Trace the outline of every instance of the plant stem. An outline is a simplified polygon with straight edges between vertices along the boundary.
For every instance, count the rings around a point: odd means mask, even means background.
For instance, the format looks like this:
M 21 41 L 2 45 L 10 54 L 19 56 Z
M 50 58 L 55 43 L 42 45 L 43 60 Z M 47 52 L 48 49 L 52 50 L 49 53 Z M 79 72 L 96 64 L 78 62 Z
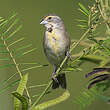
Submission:
M 22 74 L 15 59 L 14 58 L 9 48 L 8 47 L 6 42 L 3 38 L 2 36 L 2 38 L 3 42 L 6 47 L 7 51 L 9 52 L 10 56 L 12 59 L 15 65 L 18 72 L 20 76 L 20 78 L 22 78 Z M 29 101 L 31 105 L 31 99 L 29 93 L 27 89 L 27 87 L 25 87 L 26 92 L 28 97 L 29 97 Z
M 79 40 L 75 45 L 71 47 L 70 52 L 71 53 L 76 46 L 80 44 L 78 43 L 82 42 L 80 41 L 84 39 L 84 38 L 90 30 L 90 27 L 82 36 Z
M 99 5 L 97 5 L 100 13 L 103 19 L 105 20 L 105 18 L 102 11 L 99 3 L 97 4 Z M 97 0 L 96 1 L 97 3 Z
M 38 104 L 41 99 L 49 89 L 51 87 L 52 83 L 52 81 L 50 81 L 45 89 L 37 99 L 29 109 L 30 110 L 32 110 L 35 106 L 36 105 Z M 84 40 L 84 38 L 90 30 L 89 28 L 82 36 L 78 42 L 73 45 L 71 46 L 73 47 L 71 47 L 69 52 L 71 53 L 76 46 L 80 43 L 83 38 Z M 68 58 L 66 55 L 65 59 L 64 59 L 59 67 L 56 72 L 56 76 L 58 74 L 65 63 Z
M 41 85 L 29 86 L 28 88 L 30 89 L 40 87 L 44 87 L 48 85 L 49 84 L 41 84 Z
M 97 5 L 101 15 L 104 20 L 106 24 L 108 30 L 110 27 L 110 26 L 108 22 L 106 17 L 106 13 L 103 14 L 103 11 L 105 10 L 102 10 L 100 5 L 102 4 L 97 3 L 99 4 Z M 96 4 L 97 2 L 97 0 L 96 0 Z M 107 3 L 107 0 L 106 1 Z M 102 7 L 103 7 L 104 6 L 102 6 Z
M 105 6 L 107 10 L 108 7 L 108 0 L 105 0 Z
M 66 90 L 63 94 L 56 98 L 42 103 L 37 105 L 35 108 L 35 110 L 43 110 L 49 107 L 57 104 L 69 98 L 70 94 L 68 90 Z

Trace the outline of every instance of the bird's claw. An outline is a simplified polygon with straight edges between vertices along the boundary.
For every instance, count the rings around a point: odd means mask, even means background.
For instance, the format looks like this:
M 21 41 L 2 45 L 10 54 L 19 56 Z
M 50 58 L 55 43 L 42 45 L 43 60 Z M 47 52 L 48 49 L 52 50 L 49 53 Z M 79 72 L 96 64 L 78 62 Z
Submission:
M 68 50 L 66 53 L 66 56 L 71 60 L 72 60 L 71 57 L 70 53 L 69 52 Z
M 52 74 L 52 80 L 56 81 L 57 83 L 58 81 L 54 74 Z

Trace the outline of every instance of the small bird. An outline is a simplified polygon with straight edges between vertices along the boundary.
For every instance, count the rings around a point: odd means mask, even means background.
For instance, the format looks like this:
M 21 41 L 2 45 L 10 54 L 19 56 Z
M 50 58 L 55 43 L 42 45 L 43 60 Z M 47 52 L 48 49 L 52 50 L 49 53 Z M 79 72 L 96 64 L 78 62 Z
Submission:
M 61 18 L 58 16 L 54 14 L 48 14 L 50 15 L 45 16 L 40 23 L 41 24 L 43 24 L 46 28 L 46 29 L 43 40 L 43 46 L 44 52 L 49 62 L 53 65 L 53 69 L 54 69 L 52 74 L 52 78 L 53 82 L 52 87 L 54 89 L 58 88 L 60 86 L 64 89 L 66 89 L 66 80 L 65 73 L 61 74 L 59 74 L 59 75 L 55 77 L 56 71 L 60 65 L 61 63 L 64 59 L 66 55 L 69 57 L 70 57 L 69 51 L 70 47 L 70 38 L 69 38 L 67 33 L 63 22 Z

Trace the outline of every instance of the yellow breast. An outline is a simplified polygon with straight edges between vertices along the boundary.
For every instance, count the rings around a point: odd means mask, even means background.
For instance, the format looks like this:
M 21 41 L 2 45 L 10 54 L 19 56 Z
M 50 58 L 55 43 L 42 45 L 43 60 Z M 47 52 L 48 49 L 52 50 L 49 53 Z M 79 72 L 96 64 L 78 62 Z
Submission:
M 51 46 L 52 46 L 52 48 L 57 54 L 58 50 L 58 45 L 59 37 L 58 33 L 54 30 L 51 31 L 53 32 L 48 32 L 47 35 L 49 41 Z

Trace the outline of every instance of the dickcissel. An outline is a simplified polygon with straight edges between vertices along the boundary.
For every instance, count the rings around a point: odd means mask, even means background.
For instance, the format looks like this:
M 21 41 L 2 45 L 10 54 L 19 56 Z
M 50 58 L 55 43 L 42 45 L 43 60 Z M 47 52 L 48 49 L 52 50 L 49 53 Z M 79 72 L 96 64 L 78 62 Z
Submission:
M 70 42 L 70 38 L 69 38 L 63 22 L 61 18 L 59 16 L 52 14 L 48 14 L 50 15 L 45 16 L 40 23 L 41 24 L 43 24 L 46 28 L 46 29 L 43 40 L 43 44 L 44 52 L 46 56 L 49 61 L 53 66 L 54 70 L 52 74 L 52 78 L 53 82 L 52 88 L 55 89 L 59 87 L 60 86 L 65 89 L 66 89 L 66 80 L 65 73 L 61 74 L 60 74 L 55 78 L 56 71 L 60 65 L 61 63 L 64 59 L 66 55 L 69 56 Z

